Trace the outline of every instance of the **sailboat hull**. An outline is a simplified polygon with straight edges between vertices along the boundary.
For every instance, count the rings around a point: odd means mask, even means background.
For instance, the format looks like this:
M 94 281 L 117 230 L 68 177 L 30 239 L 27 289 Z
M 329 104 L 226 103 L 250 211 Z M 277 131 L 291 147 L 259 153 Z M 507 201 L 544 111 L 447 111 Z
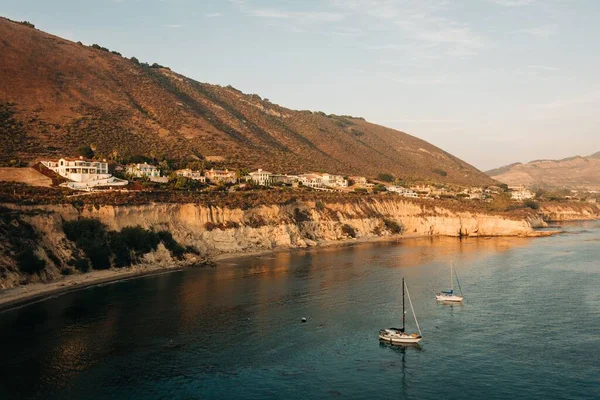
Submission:
M 449 295 L 436 295 L 436 299 L 437 301 L 446 302 L 462 302 L 463 300 L 463 296 Z
M 396 329 L 386 329 L 379 332 L 379 340 L 395 344 L 414 344 L 419 343 L 423 339 L 421 335 L 415 334 L 411 334 L 403 333 Z

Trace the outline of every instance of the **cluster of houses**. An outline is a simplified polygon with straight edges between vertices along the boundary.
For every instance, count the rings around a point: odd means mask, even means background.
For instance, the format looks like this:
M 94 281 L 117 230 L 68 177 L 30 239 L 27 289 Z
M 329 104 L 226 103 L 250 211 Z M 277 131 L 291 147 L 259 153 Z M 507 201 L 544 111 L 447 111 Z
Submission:
M 375 186 L 362 176 L 351 176 L 347 179 L 340 175 L 325 173 L 308 173 L 295 175 L 277 174 L 260 169 L 249 173 L 245 176 L 239 177 L 236 171 L 225 169 L 212 169 L 201 171 L 189 169 L 174 170 L 175 175 L 202 183 L 223 184 L 250 183 L 261 186 L 290 185 L 294 187 L 303 186 L 323 191 L 348 190 L 348 187 L 369 189 Z M 74 190 L 103 190 L 127 185 L 129 181 L 110 175 L 107 160 L 99 161 L 88 160 L 81 158 L 62 158 L 57 161 L 41 161 L 43 165 L 69 181 L 61 185 Z M 442 187 L 436 187 L 425 185 L 418 185 L 407 187 L 396 185 L 388 185 L 384 187 L 388 192 L 409 198 L 423 198 L 427 199 L 454 196 L 475 200 L 490 201 L 495 194 L 500 194 L 504 190 L 498 187 L 479 188 L 475 187 L 463 189 L 459 192 Z M 126 177 L 147 179 L 153 182 L 166 183 L 170 178 L 161 175 L 161 170 L 156 166 L 146 163 L 137 163 L 118 168 L 125 173 Z M 513 200 L 522 201 L 535 198 L 535 194 L 523 186 L 510 186 L 509 190 Z
M 309 173 L 296 175 L 280 174 L 276 174 L 260 169 L 256 171 L 251 172 L 243 178 L 248 182 L 263 186 L 270 186 L 278 184 L 285 184 L 295 186 L 301 185 L 315 189 L 331 190 L 335 188 L 339 189 L 348 187 L 348 180 L 343 177 L 344 176 L 325 173 Z
M 177 169 L 174 173 L 178 176 L 204 183 L 223 184 L 235 184 L 243 181 L 263 186 L 271 186 L 279 183 L 294 186 L 302 185 L 316 189 L 329 190 L 336 188 L 348 188 L 348 180 L 342 176 L 324 173 L 311 173 L 296 175 L 286 175 L 276 174 L 260 169 L 240 178 L 236 172 L 228 169 L 221 170 L 212 168 L 204 171 L 188 169 Z M 99 190 L 113 187 L 126 186 L 128 181 L 110 175 L 107 161 L 92 161 L 81 158 L 62 158 L 57 161 L 42 161 L 41 164 L 63 177 L 69 179 L 62 186 L 77 190 Z M 128 164 L 125 168 L 120 167 L 127 177 L 135 178 L 144 178 L 156 183 L 167 183 L 169 178 L 161 175 L 160 168 L 147 163 Z M 358 182 L 366 184 L 366 177 L 355 177 Z
M 522 201 L 532 199 L 535 197 L 535 193 L 534 193 L 522 185 L 517 185 L 513 186 L 509 186 L 509 189 L 511 194 L 511 198 L 516 201 Z

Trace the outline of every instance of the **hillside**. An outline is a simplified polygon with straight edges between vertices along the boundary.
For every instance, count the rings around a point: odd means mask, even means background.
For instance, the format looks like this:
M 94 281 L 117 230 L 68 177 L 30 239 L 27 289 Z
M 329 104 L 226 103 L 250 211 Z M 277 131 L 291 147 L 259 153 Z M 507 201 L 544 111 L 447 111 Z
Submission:
M 197 82 L 158 65 L 150 65 L 122 57 L 98 46 L 91 47 L 65 40 L 25 25 L 0 18 L 0 155 L 0 166 L 43 158 L 75 154 L 80 146 L 89 145 L 96 150 L 96 157 L 122 161 L 138 154 L 162 160 L 166 158 L 178 160 L 202 159 L 208 156 L 224 157 L 223 164 L 231 167 L 268 169 L 277 172 L 296 172 L 316 170 L 373 177 L 380 173 L 390 173 L 398 177 L 418 180 L 433 179 L 441 182 L 484 185 L 494 183 L 489 177 L 463 161 L 418 138 L 353 117 L 327 115 L 317 112 L 289 110 L 256 95 L 244 94 L 236 89 Z
M 538 160 L 523 164 L 519 163 L 513 164 L 486 172 L 491 177 L 501 182 L 511 185 L 524 185 L 529 187 L 582 189 L 595 190 L 600 190 L 600 152 L 591 156 L 585 157 L 577 156 L 571 157 L 560 160 Z

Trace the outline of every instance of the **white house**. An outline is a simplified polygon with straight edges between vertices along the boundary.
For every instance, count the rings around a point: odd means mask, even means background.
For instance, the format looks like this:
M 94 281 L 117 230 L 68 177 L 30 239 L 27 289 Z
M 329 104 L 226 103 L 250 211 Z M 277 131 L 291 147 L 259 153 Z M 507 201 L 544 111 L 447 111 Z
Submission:
M 211 170 L 207 170 L 204 174 L 206 178 L 210 181 L 214 183 L 236 183 L 237 179 L 236 173 L 227 169 L 223 170 L 215 170 L 213 167 Z
M 355 185 L 366 185 L 367 183 L 367 178 L 362 176 L 351 176 L 350 175 L 349 180 L 354 182 Z
M 249 180 L 259 185 L 266 186 L 270 185 L 272 182 L 272 173 L 261 169 L 256 170 L 258 171 L 250 172 L 248 175 L 247 180 Z
M 95 187 L 110 186 L 124 186 L 128 184 L 128 181 L 113 177 L 108 171 L 108 163 L 104 162 L 87 160 L 82 157 L 78 158 L 62 158 L 57 161 L 42 161 L 41 163 L 48 168 L 71 181 L 61 185 L 76 190 L 90 190 Z
M 430 186 L 426 185 L 416 185 L 411 187 L 412 191 L 419 193 L 424 193 L 422 194 L 430 195 L 432 191 L 432 189 Z
M 84 159 L 82 158 L 60 158 L 57 162 L 51 161 L 42 161 L 41 163 L 48 168 L 59 174 L 59 175 L 76 182 L 81 182 L 98 179 L 99 177 L 104 178 L 110 176 L 108 172 L 108 164 L 105 162 L 93 161 Z
M 336 175 L 324 173 L 320 174 L 324 186 L 333 187 L 344 188 L 348 187 L 348 182 L 343 176 L 339 175 Z
M 534 198 L 535 194 L 521 185 L 517 186 L 512 186 L 508 188 L 511 190 L 511 196 L 512 200 L 519 201 L 521 201 Z
M 206 181 L 206 177 L 202 175 L 201 171 L 194 170 L 188 169 L 181 169 L 176 171 L 175 172 L 177 176 L 179 176 L 194 180 L 203 183 L 207 182 Z
M 394 186 L 387 186 L 386 189 L 391 192 L 396 193 L 404 197 L 414 198 L 418 198 L 419 197 L 417 193 L 410 189 L 400 186 L 392 185 Z
M 160 177 L 160 170 L 156 166 L 145 163 L 141 164 L 131 164 L 127 166 L 126 173 L 134 177 L 141 178 L 141 177 L 156 178 Z
M 320 188 L 324 186 L 323 183 L 322 176 L 319 174 L 302 174 L 300 175 L 299 176 L 299 182 L 304 186 L 310 187 L 313 188 Z

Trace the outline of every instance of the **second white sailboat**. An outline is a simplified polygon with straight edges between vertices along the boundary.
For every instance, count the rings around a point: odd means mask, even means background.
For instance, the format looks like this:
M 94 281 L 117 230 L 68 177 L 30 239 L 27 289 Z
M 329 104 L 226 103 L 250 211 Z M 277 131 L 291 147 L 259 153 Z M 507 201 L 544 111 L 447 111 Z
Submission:
M 454 270 L 453 266 L 453 262 L 451 262 L 450 275 L 450 291 L 442 291 L 436 294 L 436 300 L 442 302 L 458 303 L 462 302 L 464 298 L 462 292 L 458 278 Z M 460 295 L 458 295 L 454 292 L 454 288 L 453 284 L 455 276 L 458 284 L 459 285 Z

